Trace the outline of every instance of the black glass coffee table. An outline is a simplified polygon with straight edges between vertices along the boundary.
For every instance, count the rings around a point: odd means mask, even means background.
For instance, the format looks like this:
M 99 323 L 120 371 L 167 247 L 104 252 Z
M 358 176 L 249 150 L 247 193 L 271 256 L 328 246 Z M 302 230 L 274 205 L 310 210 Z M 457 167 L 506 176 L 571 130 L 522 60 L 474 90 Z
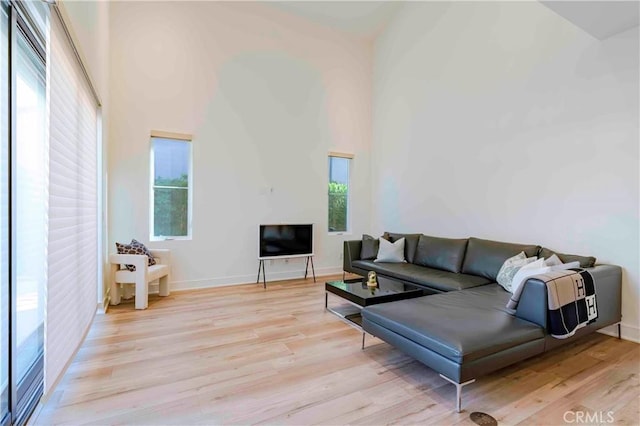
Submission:
M 424 296 L 432 293 L 425 289 L 412 284 L 406 283 L 396 279 L 378 276 L 377 279 L 378 284 L 377 287 L 368 287 L 365 278 L 358 278 L 341 281 L 325 282 L 325 309 L 334 314 L 350 325 L 361 330 L 361 317 L 360 313 L 362 308 L 367 306 L 401 300 Z M 343 303 L 337 307 L 329 307 L 328 301 L 330 293 L 335 296 Z

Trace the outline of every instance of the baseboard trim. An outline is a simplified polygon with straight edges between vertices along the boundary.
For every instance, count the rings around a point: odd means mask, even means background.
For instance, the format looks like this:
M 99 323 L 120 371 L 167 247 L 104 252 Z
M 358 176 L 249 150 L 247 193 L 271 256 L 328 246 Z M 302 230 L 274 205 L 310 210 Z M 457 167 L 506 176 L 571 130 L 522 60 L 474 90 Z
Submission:
M 110 293 L 111 292 L 107 291 L 103 298 L 102 305 L 98 304 L 97 314 L 106 314 L 110 305 Z
M 629 324 L 621 323 L 621 339 L 631 341 L 636 343 L 640 343 L 640 328 Z M 597 331 L 603 334 L 615 337 L 618 337 L 617 325 L 612 325 L 599 330 Z
M 170 287 L 171 291 L 180 291 L 220 287 L 236 285 L 256 284 L 256 275 L 240 275 L 236 276 L 231 276 L 198 280 L 176 281 L 170 283 Z M 274 272 L 267 274 L 267 288 L 270 282 L 283 280 L 296 279 L 304 279 L 304 270 L 298 271 Z M 343 272 L 341 267 L 328 267 L 324 268 L 316 268 L 316 278 L 318 278 L 329 275 L 341 274 Z M 151 284 L 149 288 L 149 293 L 158 293 L 158 284 Z M 312 280 L 313 276 L 309 270 L 307 278 Z M 263 283 L 261 278 L 260 283 Z

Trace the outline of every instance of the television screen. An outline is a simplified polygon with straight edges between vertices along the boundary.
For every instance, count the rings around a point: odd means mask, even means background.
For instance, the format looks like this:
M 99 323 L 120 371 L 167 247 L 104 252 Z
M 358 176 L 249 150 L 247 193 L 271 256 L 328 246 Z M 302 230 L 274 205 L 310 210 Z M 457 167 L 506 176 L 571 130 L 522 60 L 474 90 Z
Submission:
M 301 256 L 313 254 L 313 224 L 282 224 L 280 225 L 260 225 L 260 258 L 275 257 L 281 256 L 283 257 L 300 255 Z

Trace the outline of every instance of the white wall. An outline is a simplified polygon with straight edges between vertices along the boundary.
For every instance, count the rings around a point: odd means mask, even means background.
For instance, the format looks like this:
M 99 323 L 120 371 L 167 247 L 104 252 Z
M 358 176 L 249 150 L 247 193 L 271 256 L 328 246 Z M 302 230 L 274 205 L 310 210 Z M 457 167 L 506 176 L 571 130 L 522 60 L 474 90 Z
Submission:
M 262 223 L 315 223 L 316 274 L 341 271 L 342 236 L 327 236 L 327 183 L 329 150 L 355 153 L 352 175 L 352 201 L 353 235 L 369 231 L 372 45 L 336 31 L 323 28 L 260 3 L 173 2 L 115 2 L 111 4 L 109 187 L 109 245 L 134 238 L 149 242 L 149 136 L 151 129 L 193 134 L 193 240 L 185 241 L 150 242 L 151 247 L 172 249 L 174 289 L 255 281 L 258 263 L 258 225 Z M 267 279 L 301 276 L 305 261 L 293 260 L 287 264 L 281 261 L 266 266 Z
M 400 11 L 388 29 L 376 42 L 374 62 L 372 194 L 372 228 L 377 231 L 415 231 L 447 237 L 479 237 L 506 241 L 537 243 L 562 252 L 597 256 L 599 262 L 623 266 L 623 336 L 639 340 L 639 259 L 638 40 L 638 28 L 600 42 L 536 2 L 469 2 L 465 3 L 409 3 Z
M 109 3 L 96 1 L 58 0 L 66 12 L 67 24 L 71 29 L 81 52 L 87 69 L 102 100 L 108 99 L 109 43 Z

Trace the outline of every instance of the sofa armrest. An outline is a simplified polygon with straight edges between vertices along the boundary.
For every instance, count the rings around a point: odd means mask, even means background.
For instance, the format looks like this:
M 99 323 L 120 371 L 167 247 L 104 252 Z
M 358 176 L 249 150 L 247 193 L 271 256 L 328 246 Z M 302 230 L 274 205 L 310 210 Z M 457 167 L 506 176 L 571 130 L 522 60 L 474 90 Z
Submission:
M 156 261 L 157 264 L 166 265 L 171 265 L 171 250 L 167 249 L 150 249 L 149 251 L 153 257 Z
M 343 270 L 347 272 L 356 272 L 353 267 L 352 262 L 360 259 L 360 256 L 362 244 L 362 240 L 353 240 L 349 241 L 344 241 L 343 266 Z
M 594 278 L 598 316 L 597 324 L 603 327 L 619 322 L 621 318 L 621 267 L 613 265 L 597 265 L 591 268 L 586 268 Z M 547 327 L 548 304 L 546 283 L 536 278 L 530 278 L 526 282 L 516 310 L 515 316 L 542 326 L 546 331 Z
M 515 316 L 522 319 L 532 322 L 542 327 L 547 330 L 547 313 L 548 309 L 547 288 L 545 283 L 538 279 L 530 278 L 524 283 L 524 287 L 517 306 Z
M 109 262 L 113 265 L 133 265 L 136 267 L 136 271 L 145 271 L 145 275 L 147 274 L 148 266 L 148 257 L 145 255 L 121 254 L 111 254 L 109 257 Z

